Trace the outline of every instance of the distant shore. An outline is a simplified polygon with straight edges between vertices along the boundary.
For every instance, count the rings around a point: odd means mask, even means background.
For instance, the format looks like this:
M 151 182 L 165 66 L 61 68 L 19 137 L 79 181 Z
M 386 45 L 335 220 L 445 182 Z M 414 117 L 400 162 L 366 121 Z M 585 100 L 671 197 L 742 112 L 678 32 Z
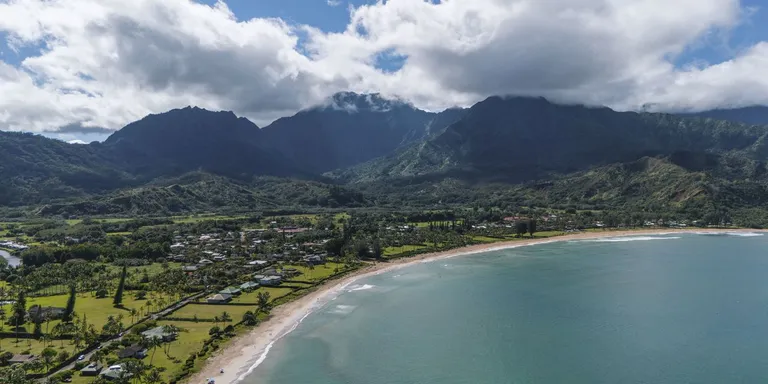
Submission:
M 304 318 L 343 292 L 347 286 L 360 279 L 423 262 L 532 245 L 568 241 L 644 235 L 659 235 L 684 233 L 711 234 L 748 232 L 765 234 L 766 230 L 693 228 L 691 229 L 666 229 L 608 230 L 600 232 L 583 232 L 538 239 L 523 239 L 484 244 L 473 245 L 441 252 L 429 253 L 366 266 L 343 278 L 325 283 L 312 292 L 298 299 L 279 306 L 272 310 L 270 318 L 246 334 L 236 338 L 226 345 L 223 349 L 207 360 L 202 369 L 187 381 L 192 384 L 205 383 L 207 378 L 214 378 L 217 384 L 232 384 L 240 381 L 253 371 L 266 357 L 273 344 L 278 340 L 295 329 Z M 224 368 L 224 373 L 219 372 Z

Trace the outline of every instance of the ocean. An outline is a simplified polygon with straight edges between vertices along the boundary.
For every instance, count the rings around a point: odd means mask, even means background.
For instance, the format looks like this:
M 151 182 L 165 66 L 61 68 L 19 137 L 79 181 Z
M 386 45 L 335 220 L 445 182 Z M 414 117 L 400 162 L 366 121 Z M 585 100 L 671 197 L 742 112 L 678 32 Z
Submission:
M 293 332 L 276 342 L 264 361 L 243 382 L 249 384 L 360 384 L 637 383 L 763 383 L 768 377 L 768 237 L 757 234 L 720 235 L 676 234 L 551 243 L 422 263 L 357 281 L 334 299 L 305 318 Z

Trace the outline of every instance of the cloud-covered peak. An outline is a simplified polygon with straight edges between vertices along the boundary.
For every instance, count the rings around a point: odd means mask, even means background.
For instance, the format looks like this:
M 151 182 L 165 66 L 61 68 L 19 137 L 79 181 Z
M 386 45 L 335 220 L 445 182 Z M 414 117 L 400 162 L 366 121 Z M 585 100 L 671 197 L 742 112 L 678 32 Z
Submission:
M 230 110 L 261 125 L 312 106 L 332 104 L 340 108 L 391 108 L 395 99 L 432 112 L 453 106 L 467 106 L 491 95 L 543 96 L 553 101 L 640 110 L 644 105 L 660 111 L 695 110 L 768 104 L 768 43 L 759 42 L 737 50 L 727 60 L 714 64 L 681 58 L 749 23 L 756 11 L 737 0 L 458 0 L 445 1 L 387 0 L 350 9 L 347 29 L 334 33 L 276 18 L 242 18 L 221 1 L 209 6 L 192 0 L 80 0 L 76 1 L 0 0 L 0 51 L 14 53 L 0 56 L 0 129 L 45 132 L 75 126 L 93 130 L 114 130 L 144 116 L 191 104 L 212 110 Z

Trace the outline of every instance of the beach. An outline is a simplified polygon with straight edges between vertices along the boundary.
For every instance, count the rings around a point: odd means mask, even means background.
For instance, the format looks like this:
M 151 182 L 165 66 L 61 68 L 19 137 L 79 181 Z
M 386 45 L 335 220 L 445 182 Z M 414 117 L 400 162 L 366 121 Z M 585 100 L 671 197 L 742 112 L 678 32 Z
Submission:
M 247 333 L 230 341 L 225 348 L 209 358 L 202 370 L 189 379 L 189 383 L 204 383 L 207 378 L 213 378 L 219 384 L 227 384 L 239 382 L 251 373 L 266 357 L 273 344 L 298 326 L 305 317 L 343 292 L 345 288 L 359 279 L 405 267 L 415 263 L 428 262 L 453 257 L 546 243 L 644 235 L 657 235 L 686 233 L 761 232 L 756 230 L 727 229 L 651 229 L 645 230 L 611 231 L 574 233 L 550 238 L 534 239 L 525 239 L 469 246 L 441 252 L 420 255 L 388 262 L 368 265 L 341 279 L 328 282 L 307 295 L 296 300 L 274 308 L 269 319 Z

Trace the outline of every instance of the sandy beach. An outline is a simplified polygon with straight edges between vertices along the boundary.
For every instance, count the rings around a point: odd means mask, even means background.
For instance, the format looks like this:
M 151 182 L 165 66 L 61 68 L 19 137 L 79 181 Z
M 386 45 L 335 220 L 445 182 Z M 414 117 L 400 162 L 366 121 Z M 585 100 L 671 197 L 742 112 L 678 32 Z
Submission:
M 188 382 L 194 384 L 205 383 L 207 378 L 213 378 L 217 384 L 232 384 L 240 381 L 253 371 L 265 358 L 274 343 L 297 327 L 299 323 L 315 309 L 322 306 L 344 291 L 346 287 L 359 279 L 401 268 L 416 263 L 531 245 L 566 241 L 595 239 L 626 236 L 657 235 L 682 233 L 764 232 L 757 230 L 731 229 L 698 229 L 664 229 L 588 232 L 577 233 L 542 239 L 525 239 L 494 243 L 474 245 L 442 252 L 425 254 L 384 263 L 371 264 L 341 279 L 332 281 L 320 286 L 313 292 L 299 299 L 273 309 L 270 318 L 249 332 L 230 341 L 227 346 L 209 359 L 201 371 L 191 377 Z M 224 373 L 219 372 L 224 368 Z

